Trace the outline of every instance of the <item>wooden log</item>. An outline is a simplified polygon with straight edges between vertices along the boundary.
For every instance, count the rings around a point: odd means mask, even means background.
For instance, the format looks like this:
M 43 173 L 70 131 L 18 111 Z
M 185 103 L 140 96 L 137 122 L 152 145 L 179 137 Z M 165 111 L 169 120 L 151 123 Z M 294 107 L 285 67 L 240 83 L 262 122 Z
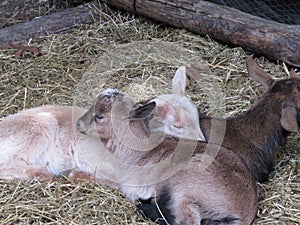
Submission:
M 294 66 L 300 66 L 300 26 L 296 25 L 288 25 L 271 21 L 247 14 L 235 9 L 215 4 L 200 0 L 107 0 L 107 4 L 129 12 L 138 14 L 163 23 L 169 24 L 176 27 L 183 28 L 202 35 L 207 35 L 218 41 L 236 46 L 240 46 L 247 50 L 257 54 L 266 56 L 274 60 L 280 60 Z
M 96 2 L 79 5 L 78 7 L 70 8 L 60 12 L 54 13 L 41 17 L 36 18 L 28 22 L 21 23 L 1 29 L 0 30 L 0 47 L 7 42 L 15 42 L 28 39 L 51 34 L 58 33 L 65 33 L 70 32 L 74 29 L 85 24 L 89 24 L 95 21 L 99 16 L 99 9 L 100 5 Z
M 277 23 L 244 13 L 238 10 L 200 0 L 106 0 L 107 4 L 129 12 L 139 14 L 148 18 L 171 25 L 176 27 L 183 28 L 202 35 L 207 35 L 216 40 L 225 43 L 241 47 L 254 53 L 266 56 L 272 59 L 278 59 L 291 65 L 300 67 L 300 26 Z M 64 33 L 69 32 L 83 24 L 88 24 L 93 22 L 98 18 L 100 9 L 105 7 L 97 1 L 72 8 L 67 10 L 31 20 L 31 21 L 0 29 L 0 46 L 7 42 L 12 42 L 55 33 Z

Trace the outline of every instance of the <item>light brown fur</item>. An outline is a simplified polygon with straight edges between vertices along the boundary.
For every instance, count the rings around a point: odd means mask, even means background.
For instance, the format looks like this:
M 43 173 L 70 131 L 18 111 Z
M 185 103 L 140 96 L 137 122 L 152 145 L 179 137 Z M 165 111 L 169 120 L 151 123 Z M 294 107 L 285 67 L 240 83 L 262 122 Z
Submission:
M 71 120 L 75 120 L 86 111 L 80 108 L 74 107 L 43 106 L 37 108 L 25 110 L 13 115 L 4 118 L 0 125 L 0 152 L 1 156 L 0 165 L 0 178 L 10 179 L 17 178 L 25 180 L 29 180 L 37 177 L 42 180 L 55 180 L 54 176 L 74 167 L 75 165 L 72 159 L 74 150 L 75 136 L 76 131 Z
M 83 115 L 86 110 L 82 108 L 69 106 L 54 106 L 43 106 L 24 110 L 12 115 L 7 116 L 0 124 L 0 178 L 5 179 L 15 179 L 30 180 L 34 178 L 44 181 L 53 181 L 58 176 L 65 172 L 72 171 L 68 174 L 70 179 L 84 179 L 100 182 L 111 187 L 116 187 L 113 183 L 109 182 L 105 179 L 105 175 L 110 177 L 113 176 L 117 179 L 119 173 L 108 163 L 103 163 L 110 160 L 110 155 L 105 151 L 105 147 L 96 139 L 90 136 L 83 135 L 76 130 L 75 124 L 78 118 Z M 178 118 L 182 117 L 187 119 L 185 123 L 186 127 L 177 128 L 172 134 L 187 136 L 196 139 L 203 137 L 199 124 L 190 123 L 190 118 L 198 119 L 198 115 L 196 107 L 187 97 L 182 94 L 186 88 L 184 66 L 175 73 L 173 84 L 172 94 L 158 96 L 151 100 L 158 102 L 160 109 L 166 108 L 163 115 L 158 109 L 154 114 L 158 119 L 174 117 Z M 162 132 L 169 134 L 170 129 L 168 124 L 163 126 L 154 128 Z M 172 106 L 178 102 L 183 106 L 178 110 Z M 193 111 L 193 117 L 185 116 L 188 111 Z M 98 166 L 99 162 L 102 162 L 102 166 Z M 105 170 L 106 175 L 100 172 Z M 126 155 L 124 157 L 132 158 Z
M 133 102 L 129 97 L 112 89 L 109 89 L 100 94 L 86 114 L 77 121 L 78 128 L 82 133 L 100 138 L 107 149 L 115 159 L 110 163 L 120 169 L 119 182 L 120 188 L 130 200 L 134 201 L 139 198 L 146 199 L 157 196 L 166 190 L 170 195 L 170 201 L 166 210 L 170 210 L 175 219 L 174 224 L 200 224 L 202 220 L 221 221 L 225 218 L 233 218 L 232 224 L 250 224 L 256 215 L 257 207 L 257 196 L 256 183 L 247 168 L 236 154 L 218 145 L 204 143 L 185 140 L 181 148 L 176 149 L 180 143 L 176 140 L 170 139 L 153 140 L 157 147 L 149 148 L 152 144 L 150 136 L 156 134 L 150 134 L 145 121 L 152 114 L 155 107 L 152 103 L 132 110 Z M 136 143 L 136 139 L 144 144 Z M 118 162 L 122 163 L 122 169 Z

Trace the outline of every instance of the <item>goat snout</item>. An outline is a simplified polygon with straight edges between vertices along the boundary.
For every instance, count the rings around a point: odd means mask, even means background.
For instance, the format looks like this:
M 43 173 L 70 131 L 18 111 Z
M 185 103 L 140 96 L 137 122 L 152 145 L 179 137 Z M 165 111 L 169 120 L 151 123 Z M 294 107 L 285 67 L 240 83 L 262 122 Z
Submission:
M 83 134 L 87 134 L 88 130 L 88 128 L 84 123 L 83 121 L 79 120 L 78 120 L 76 124 L 76 127 L 79 132 Z

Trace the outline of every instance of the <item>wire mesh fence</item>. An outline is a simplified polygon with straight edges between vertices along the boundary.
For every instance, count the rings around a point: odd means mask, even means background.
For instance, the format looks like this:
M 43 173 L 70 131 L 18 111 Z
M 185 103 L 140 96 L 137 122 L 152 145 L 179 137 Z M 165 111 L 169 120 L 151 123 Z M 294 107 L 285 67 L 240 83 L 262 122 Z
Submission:
M 260 17 L 266 19 L 274 21 L 281 23 L 293 25 L 300 25 L 300 0 L 206 0 L 213 3 L 230 7 L 235 8 L 246 13 Z

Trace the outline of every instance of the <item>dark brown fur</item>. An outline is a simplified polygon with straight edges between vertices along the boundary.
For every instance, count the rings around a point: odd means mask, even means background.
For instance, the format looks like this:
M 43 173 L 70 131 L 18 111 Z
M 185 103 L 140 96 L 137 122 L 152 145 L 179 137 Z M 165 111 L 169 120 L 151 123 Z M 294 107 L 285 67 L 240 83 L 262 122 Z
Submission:
M 300 96 L 300 80 L 296 78 L 292 78 L 275 82 L 273 84 L 258 103 L 249 110 L 235 117 L 229 118 L 225 120 L 223 119 L 212 118 L 204 115 L 200 115 L 200 126 L 206 137 L 209 142 L 216 142 L 231 149 L 241 157 L 247 165 L 252 174 L 258 182 L 266 182 L 273 167 L 274 159 L 279 148 L 285 145 L 287 136 L 296 128 L 282 127 L 284 117 L 290 117 L 289 120 L 297 121 L 297 125 L 299 118 Z M 220 130 L 225 126 L 224 140 L 216 140 L 215 136 L 219 137 L 221 135 L 213 132 Z M 284 115 L 285 110 L 291 111 L 294 110 L 294 115 Z M 291 124 L 291 121 L 286 122 Z M 288 113 L 292 114 L 293 112 Z

